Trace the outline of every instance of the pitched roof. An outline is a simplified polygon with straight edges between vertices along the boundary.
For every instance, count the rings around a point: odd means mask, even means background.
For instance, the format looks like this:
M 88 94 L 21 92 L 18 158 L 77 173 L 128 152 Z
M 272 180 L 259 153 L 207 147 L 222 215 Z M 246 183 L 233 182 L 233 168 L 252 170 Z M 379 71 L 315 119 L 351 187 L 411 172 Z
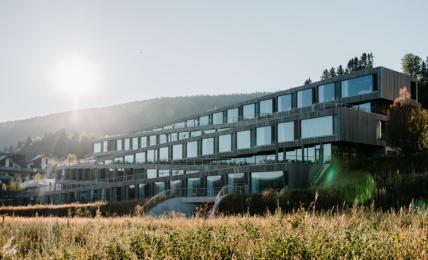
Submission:
M 40 154 L 42 155 L 38 155 L 34 157 L 27 161 L 26 160 L 26 164 L 27 164 L 31 162 L 41 158 L 45 156 L 47 156 L 53 158 L 49 155 L 45 154 Z

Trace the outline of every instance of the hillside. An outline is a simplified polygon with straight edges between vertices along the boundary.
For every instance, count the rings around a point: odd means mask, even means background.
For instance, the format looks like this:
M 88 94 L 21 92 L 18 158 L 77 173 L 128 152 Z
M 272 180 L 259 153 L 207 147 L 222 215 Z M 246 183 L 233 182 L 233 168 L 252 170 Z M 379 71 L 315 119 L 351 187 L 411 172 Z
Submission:
M 264 92 L 222 95 L 209 96 L 211 95 L 206 95 L 175 97 L 169 97 L 138 101 L 106 107 L 85 109 L 71 111 L 22 120 L 0 123 L 0 147 L 10 146 L 11 145 L 16 146 L 18 142 L 26 140 L 29 135 L 33 138 L 37 136 L 42 136 L 47 132 L 54 132 L 61 128 L 66 129 L 70 134 L 74 131 L 81 133 L 92 133 L 103 136 L 120 134 L 129 132 L 165 122 L 177 119 L 211 109 L 221 107 L 251 99 L 268 94 Z

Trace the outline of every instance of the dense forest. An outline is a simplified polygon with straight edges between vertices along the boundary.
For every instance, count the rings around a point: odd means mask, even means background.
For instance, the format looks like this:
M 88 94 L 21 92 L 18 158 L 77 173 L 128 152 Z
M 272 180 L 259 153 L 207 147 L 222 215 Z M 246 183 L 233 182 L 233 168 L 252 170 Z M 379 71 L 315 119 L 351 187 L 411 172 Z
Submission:
M 34 153 L 49 153 L 59 157 L 66 157 L 68 153 L 75 153 L 79 159 L 86 154 L 87 148 L 76 149 L 77 138 L 83 144 L 96 136 L 116 135 L 130 132 L 213 109 L 255 98 L 268 94 L 267 92 L 220 95 L 206 95 L 175 97 L 167 97 L 133 102 L 101 108 L 94 108 L 77 110 L 22 120 L 0 123 L 0 147 L 6 147 L 7 152 Z M 94 134 L 82 134 L 78 133 L 96 133 Z M 32 141 L 31 137 L 38 137 Z

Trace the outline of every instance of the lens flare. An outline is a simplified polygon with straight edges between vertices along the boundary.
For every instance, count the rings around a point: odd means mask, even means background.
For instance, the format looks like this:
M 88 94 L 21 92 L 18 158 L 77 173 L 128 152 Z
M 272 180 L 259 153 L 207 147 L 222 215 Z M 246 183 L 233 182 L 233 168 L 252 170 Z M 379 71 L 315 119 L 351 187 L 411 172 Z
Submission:
M 343 192 L 344 196 L 347 201 L 355 204 L 359 204 L 364 202 L 370 199 L 374 193 L 376 185 L 372 175 L 366 172 L 362 171 L 356 171 L 349 174 L 344 181 L 344 185 L 342 187 Z

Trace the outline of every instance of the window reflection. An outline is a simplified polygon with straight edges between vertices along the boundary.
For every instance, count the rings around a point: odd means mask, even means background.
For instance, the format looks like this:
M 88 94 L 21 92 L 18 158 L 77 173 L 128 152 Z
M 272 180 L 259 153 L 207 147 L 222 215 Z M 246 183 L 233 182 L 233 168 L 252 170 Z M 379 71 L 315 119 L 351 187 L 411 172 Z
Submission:
M 251 138 L 250 135 L 250 130 L 245 131 L 237 132 L 237 149 L 241 149 L 250 148 L 251 146 L 250 142 Z
M 256 138 L 257 146 L 268 145 L 270 145 L 272 142 L 272 133 L 271 126 L 268 126 L 264 127 L 260 127 L 256 129 Z
M 255 172 L 251 173 L 251 193 L 259 193 L 265 190 L 270 189 L 276 190 L 280 189 L 284 189 L 284 175 L 282 171 L 277 171 L 273 172 Z
M 325 116 L 327 117 L 322 117 L 303 120 L 301 122 L 301 138 L 317 137 L 320 136 L 333 135 L 333 116 Z
M 372 79 L 372 75 L 367 76 L 348 80 L 345 80 L 341 82 L 341 89 L 342 97 L 345 97 L 359 95 L 373 92 Z
M 202 139 L 202 155 L 207 155 L 214 154 L 214 138 L 209 138 L 205 139 Z
M 249 104 L 251 105 L 247 105 L 243 106 L 243 117 L 244 121 L 246 119 L 251 119 L 255 118 L 255 104 Z
M 179 145 L 173 145 L 173 158 L 174 160 L 178 160 L 183 158 L 182 153 L 182 144 L 177 144 Z
M 94 153 L 100 153 L 101 151 L 101 143 L 95 143 L 94 146 Z
M 272 99 L 270 99 L 268 100 L 260 101 L 260 116 L 272 114 L 273 112 L 273 104 Z
M 298 91 L 297 94 L 297 107 L 303 107 L 312 105 L 312 89 L 308 89 L 306 90 Z
M 288 122 L 284 123 L 279 123 L 278 126 L 278 142 L 283 142 L 290 141 L 294 140 L 294 122 Z
M 238 117 L 238 108 L 234 108 L 236 109 L 231 109 L 227 110 L 227 123 L 232 123 L 237 122 L 239 118 Z
M 335 83 L 330 83 L 332 84 L 322 85 L 318 86 L 318 99 L 319 103 L 331 101 L 335 100 Z
M 188 142 L 187 145 L 187 158 L 197 157 L 197 141 L 193 141 L 195 142 Z
M 203 117 L 199 117 L 199 126 L 201 126 L 208 125 L 209 123 L 209 116 L 201 116 Z
M 223 135 L 219 136 L 219 152 L 228 152 L 232 150 L 231 147 L 232 142 L 231 141 L 231 134 L 227 135 Z
M 287 111 L 285 110 L 290 110 L 292 107 L 291 94 L 287 95 L 281 96 L 278 97 L 278 112 Z
M 213 116 L 213 124 L 222 124 L 223 122 L 223 112 L 218 112 L 220 113 L 214 113 Z

